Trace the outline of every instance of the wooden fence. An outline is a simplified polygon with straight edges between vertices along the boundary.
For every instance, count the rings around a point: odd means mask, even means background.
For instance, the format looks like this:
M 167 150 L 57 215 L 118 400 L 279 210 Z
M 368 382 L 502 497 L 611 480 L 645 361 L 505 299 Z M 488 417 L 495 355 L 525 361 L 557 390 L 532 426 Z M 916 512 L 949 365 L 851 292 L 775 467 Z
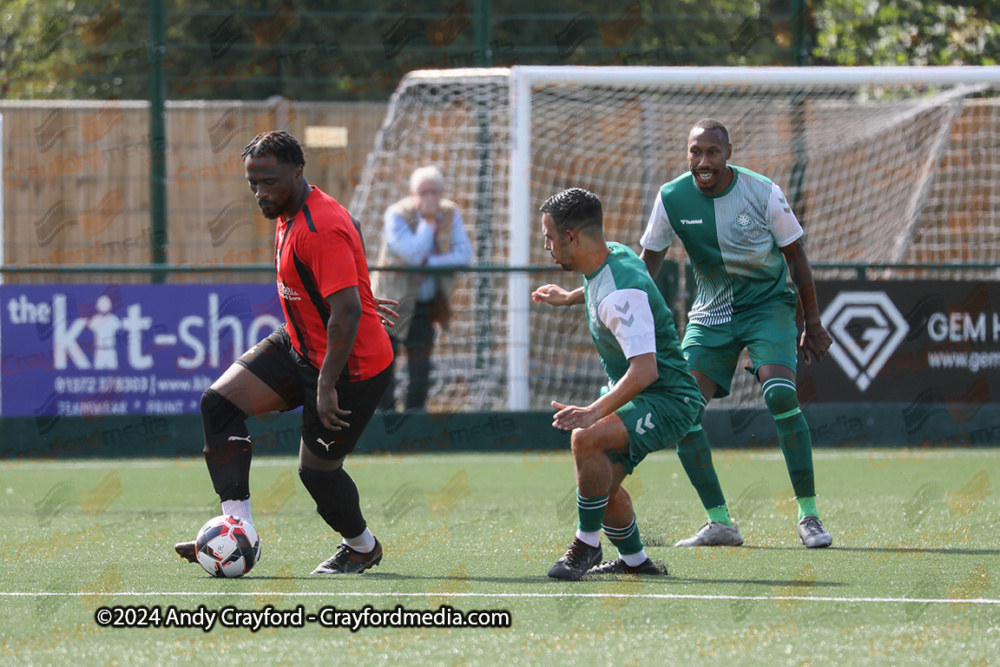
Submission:
M 148 102 L 110 100 L 104 103 L 79 101 L 0 102 L 3 119 L 4 263 L 25 265 L 144 264 L 150 262 L 150 163 Z M 260 102 L 180 102 L 167 104 L 167 263 L 206 266 L 235 266 L 272 261 L 274 224 L 259 213 L 244 178 L 240 152 L 257 132 L 285 128 L 304 144 L 307 180 L 348 205 L 387 108 L 383 103 L 300 103 L 282 98 Z M 103 280 L 102 276 L 60 274 L 56 279 L 62 282 Z M 7 282 L 40 281 L 38 274 L 7 275 Z M 118 275 L 112 279 L 122 282 L 145 282 L 149 275 Z M 198 280 L 233 280 L 231 276 L 198 276 Z M 192 279 L 178 274 L 169 280 Z

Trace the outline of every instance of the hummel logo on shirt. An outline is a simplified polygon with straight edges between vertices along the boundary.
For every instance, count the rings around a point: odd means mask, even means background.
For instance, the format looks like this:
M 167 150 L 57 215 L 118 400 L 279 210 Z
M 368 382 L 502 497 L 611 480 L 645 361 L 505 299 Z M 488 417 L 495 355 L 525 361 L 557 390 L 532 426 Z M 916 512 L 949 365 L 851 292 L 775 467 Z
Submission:
M 681 219 L 681 224 L 686 225 L 692 225 L 703 224 L 703 220 L 701 219 L 695 219 L 691 220 L 685 219 Z

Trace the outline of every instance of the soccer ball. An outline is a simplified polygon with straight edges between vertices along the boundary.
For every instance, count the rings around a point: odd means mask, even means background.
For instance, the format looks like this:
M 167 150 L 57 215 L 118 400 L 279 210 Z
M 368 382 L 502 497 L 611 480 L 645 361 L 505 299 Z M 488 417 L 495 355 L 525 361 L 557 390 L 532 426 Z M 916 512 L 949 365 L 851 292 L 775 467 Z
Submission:
M 257 532 L 250 523 L 234 516 L 221 515 L 208 521 L 200 530 L 196 539 L 196 556 L 199 563 L 211 576 L 223 578 L 232 578 L 239 577 L 249 572 L 260 559 L 260 542 Z

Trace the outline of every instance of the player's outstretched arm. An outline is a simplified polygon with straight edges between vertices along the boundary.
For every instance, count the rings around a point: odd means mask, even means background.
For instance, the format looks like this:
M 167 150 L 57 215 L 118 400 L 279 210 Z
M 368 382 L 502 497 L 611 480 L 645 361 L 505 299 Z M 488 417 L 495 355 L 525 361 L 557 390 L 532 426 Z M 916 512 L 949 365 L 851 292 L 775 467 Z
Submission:
M 572 291 L 568 291 L 558 285 L 552 284 L 547 284 L 536 289 L 532 294 L 532 300 L 538 303 L 546 303 L 557 306 L 565 306 L 583 304 L 585 300 L 584 295 L 584 289 L 582 286 Z
M 658 370 L 655 353 L 644 353 L 629 359 L 629 368 L 613 388 L 588 407 L 568 406 L 552 401 L 551 406 L 557 410 L 553 420 L 553 427 L 568 431 L 578 428 L 587 428 L 606 416 L 614 412 L 633 399 L 658 378 Z
M 822 360 L 832 343 L 832 339 L 822 324 L 811 268 L 807 258 L 803 242 L 801 238 L 781 249 L 789 269 L 790 276 L 797 289 L 804 317 L 804 329 L 800 342 L 806 363 L 810 364 L 813 359 Z

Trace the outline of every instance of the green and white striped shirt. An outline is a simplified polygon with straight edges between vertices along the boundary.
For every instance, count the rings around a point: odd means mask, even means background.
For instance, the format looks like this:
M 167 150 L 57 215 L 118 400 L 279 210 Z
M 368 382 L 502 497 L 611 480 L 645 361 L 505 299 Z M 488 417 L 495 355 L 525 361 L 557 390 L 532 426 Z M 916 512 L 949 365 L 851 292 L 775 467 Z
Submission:
M 671 312 L 649 274 L 643 261 L 628 247 L 618 243 L 608 242 L 609 257 L 597 271 L 584 277 L 585 299 L 589 329 L 600 360 L 613 386 L 629 369 L 629 358 L 655 352 L 659 377 L 642 393 L 667 393 L 695 398 L 701 396 L 683 355 Z
M 795 304 L 796 294 L 786 286 L 787 267 L 780 249 L 799 239 L 803 231 L 780 188 L 766 177 L 741 167 L 729 165 L 736 174 L 732 183 L 722 194 L 711 196 L 701 194 L 690 171 L 662 186 L 641 242 L 643 247 L 653 251 L 661 251 L 669 247 L 675 237 L 680 238 L 693 264 L 698 291 L 688 320 L 707 325 L 717 325 L 729 322 L 734 314 L 778 299 Z

